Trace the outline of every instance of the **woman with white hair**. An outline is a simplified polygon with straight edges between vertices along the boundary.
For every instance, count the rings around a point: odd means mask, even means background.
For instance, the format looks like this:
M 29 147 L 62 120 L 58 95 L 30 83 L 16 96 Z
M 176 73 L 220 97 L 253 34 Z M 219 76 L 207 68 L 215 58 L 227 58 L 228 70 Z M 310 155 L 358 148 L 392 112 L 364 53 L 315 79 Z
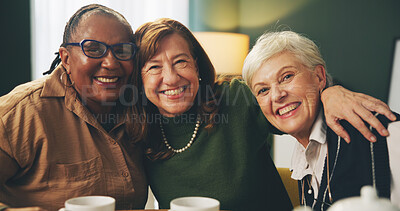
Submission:
M 300 200 L 301 204 L 311 206 L 316 210 L 325 210 L 334 202 L 343 198 L 360 195 L 361 186 L 372 185 L 378 190 L 379 196 L 391 198 L 392 202 L 400 205 L 399 185 L 400 181 L 400 171 L 399 167 L 400 153 L 398 152 L 400 135 L 400 116 L 396 113 L 397 119 L 393 122 L 382 115 L 377 115 L 378 118 L 391 134 L 387 137 L 382 137 L 376 130 L 371 131 L 376 137 L 376 142 L 372 143 L 368 142 L 359 131 L 346 121 L 340 121 L 341 125 L 349 134 L 352 141 L 348 145 L 326 125 L 323 109 L 321 105 L 321 92 L 332 84 L 331 78 L 326 71 L 326 65 L 316 44 L 306 37 L 290 31 L 266 33 L 260 37 L 246 58 L 243 69 L 243 78 L 251 89 L 268 121 L 278 129 L 295 137 L 297 141 L 292 157 L 292 178 L 299 181 Z

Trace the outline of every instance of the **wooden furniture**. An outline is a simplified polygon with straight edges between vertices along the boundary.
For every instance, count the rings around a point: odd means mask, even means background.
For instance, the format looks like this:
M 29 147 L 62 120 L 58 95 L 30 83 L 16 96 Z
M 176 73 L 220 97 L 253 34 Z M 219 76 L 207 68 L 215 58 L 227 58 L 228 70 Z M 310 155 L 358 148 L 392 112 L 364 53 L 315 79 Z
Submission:
M 299 194 L 298 186 L 298 182 L 295 180 L 291 178 L 291 173 L 289 169 L 290 168 L 277 168 L 283 183 L 287 191 L 293 206 L 294 207 L 296 207 L 300 205 Z

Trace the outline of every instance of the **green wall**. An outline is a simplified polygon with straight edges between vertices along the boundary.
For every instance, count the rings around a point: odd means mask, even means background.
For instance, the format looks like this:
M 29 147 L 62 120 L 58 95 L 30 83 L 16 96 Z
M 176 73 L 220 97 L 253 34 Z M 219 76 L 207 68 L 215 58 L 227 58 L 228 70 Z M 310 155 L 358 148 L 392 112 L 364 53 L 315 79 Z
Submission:
M 0 88 L 0 97 L 13 89 L 17 85 L 31 80 L 31 57 L 30 24 L 30 13 L 29 0 L 22 0 L 14 1 L 0 0 L 0 6 L 1 10 L 0 14 L 1 28 L 1 50 L 0 63 L 1 67 Z
M 250 36 L 250 45 L 253 45 L 257 37 L 265 31 L 288 29 L 305 34 L 318 44 L 327 63 L 327 69 L 338 82 L 349 89 L 371 95 L 387 102 L 390 80 L 394 39 L 400 37 L 400 1 L 396 0 L 341 0 L 331 1 L 309 0 L 190 0 L 190 28 L 194 31 L 224 31 L 244 33 Z M 223 28 L 223 21 L 227 21 L 228 27 Z

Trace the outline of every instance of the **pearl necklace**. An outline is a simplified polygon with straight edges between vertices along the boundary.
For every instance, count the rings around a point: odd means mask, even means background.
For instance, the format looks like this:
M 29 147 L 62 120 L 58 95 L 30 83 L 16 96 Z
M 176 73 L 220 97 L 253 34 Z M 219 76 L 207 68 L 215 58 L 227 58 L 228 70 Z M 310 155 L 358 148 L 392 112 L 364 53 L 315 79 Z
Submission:
M 167 140 L 163 127 L 162 121 L 160 121 L 160 126 L 161 132 L 163 139 L 163 141 L 166 146 L 169 150 L 171 150 L 176 153 L 180 153 L 185 151 L 186 150 L 191 146 L 193 142 L 196 137 L 199 127 L 201 124 L 200 115 L 197 115 L 197 118 L 195 127 L 191 138 L 189 142 L 184 147 L 179 149 L 175 149 L 171 146 Z

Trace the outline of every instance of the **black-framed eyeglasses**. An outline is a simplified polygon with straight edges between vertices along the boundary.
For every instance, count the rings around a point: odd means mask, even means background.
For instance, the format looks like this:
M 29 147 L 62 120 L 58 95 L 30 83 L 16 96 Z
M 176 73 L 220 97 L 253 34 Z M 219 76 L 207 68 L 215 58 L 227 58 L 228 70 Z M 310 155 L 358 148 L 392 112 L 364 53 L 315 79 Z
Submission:
M 136 50 L 136 45 L 133 43 L 118 43 L 113 45 L 109 45 L 105 43 L 95 40 L 87 39 L 85 39 L 78 43 L 67 43 L 63 44 L 66 46 L 70 45 L 75 46 L 80 46 L 83 52 L 87 57 L 92 58 L 102 58 L 106 53 L 108 49 L 111 49 L 112 53 L 116 59 L 120 60 L 125 61 L 132 59 L 135 54 Z

